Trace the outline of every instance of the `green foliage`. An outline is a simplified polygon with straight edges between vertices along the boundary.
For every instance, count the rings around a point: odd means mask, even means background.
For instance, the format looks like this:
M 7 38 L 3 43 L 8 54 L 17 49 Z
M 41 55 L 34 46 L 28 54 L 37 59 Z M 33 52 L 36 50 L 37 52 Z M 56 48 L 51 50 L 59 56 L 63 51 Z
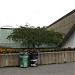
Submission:
M 30 47 L 35 48 L 35 46 L 39 46 L 37 47 L 44 45 L 50 46 L 53 45 L 58 45 L 62 39 L 63 37 L 63 35 L 57 32 L 53 31 L 49 31 L 44 28 L 46 27 L 39 28 L 41 27 L 34 28 L 33 26 L 29 27 L 30 26 L 23 26 L 25 27 L 21 26 L 19 28 L 15 28 L 13 31 L 13 32 L 6 38 L 10 40 L 11 39 L 16 42 L 20 42 L 21 44 L 22 45 L 27 47 L 30 48 Z

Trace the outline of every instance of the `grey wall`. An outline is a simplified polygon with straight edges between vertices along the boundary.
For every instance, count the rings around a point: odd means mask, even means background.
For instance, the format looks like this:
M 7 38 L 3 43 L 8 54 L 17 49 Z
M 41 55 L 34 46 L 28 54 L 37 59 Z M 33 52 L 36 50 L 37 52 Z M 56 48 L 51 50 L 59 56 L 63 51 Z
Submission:
M 75 48 L 75 29 L 74 31 L 67 40 L 64 41 L 67 41 L 63 44 L 62 48 L 66 48 L 70 47 Z

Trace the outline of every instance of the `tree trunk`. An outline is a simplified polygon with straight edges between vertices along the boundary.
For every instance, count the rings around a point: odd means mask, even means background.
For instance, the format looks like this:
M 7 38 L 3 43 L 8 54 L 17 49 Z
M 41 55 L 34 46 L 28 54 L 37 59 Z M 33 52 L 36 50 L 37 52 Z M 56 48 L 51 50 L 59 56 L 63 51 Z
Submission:
M 35 48 L 35 44 L 33 44 L 32 47 Z

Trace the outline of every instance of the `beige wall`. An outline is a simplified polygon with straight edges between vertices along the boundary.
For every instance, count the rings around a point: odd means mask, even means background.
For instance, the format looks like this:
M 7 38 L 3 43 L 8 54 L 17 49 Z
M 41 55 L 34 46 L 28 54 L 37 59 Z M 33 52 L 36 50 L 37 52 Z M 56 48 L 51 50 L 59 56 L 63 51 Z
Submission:
M 66 17 L 58 22 L 47 28 L 47 30 L 54 30 L 58 32 L 60 32 L 65 34 L 69 33 L 68 32 L 75 23 L 75 13 L 72 14 Z
M 39 65 L 44 64 L 52 64 L 65 63 L 63 62 L 69 63 L 67 62 L 71 63 L 69 62 L 75 62 L 75 51 L 60 51 L 58 52 L 42 52 L 38 53 L 38 63 Z M 19 64 L 20 60 L 19 53 L 9 53 L 11 54 L 7 53 L 9 54 L 0 54 L 0 67 L 13 66 L 20 66 L 20 62 Z

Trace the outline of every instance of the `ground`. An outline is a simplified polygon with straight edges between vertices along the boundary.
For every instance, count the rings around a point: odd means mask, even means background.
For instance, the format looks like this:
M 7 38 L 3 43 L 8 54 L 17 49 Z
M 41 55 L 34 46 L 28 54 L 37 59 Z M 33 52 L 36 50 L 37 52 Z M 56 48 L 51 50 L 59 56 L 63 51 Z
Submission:
M 8 67 L 0 68 L 0 75 L 75 75 L 75 71 L 74 73 L 75 69 L 75 63 L 66 63 L 62 64 L 58 64 L 44 65 L 40 65 L 37 67 L 30 67 L 26 68 L 14 67 Z

